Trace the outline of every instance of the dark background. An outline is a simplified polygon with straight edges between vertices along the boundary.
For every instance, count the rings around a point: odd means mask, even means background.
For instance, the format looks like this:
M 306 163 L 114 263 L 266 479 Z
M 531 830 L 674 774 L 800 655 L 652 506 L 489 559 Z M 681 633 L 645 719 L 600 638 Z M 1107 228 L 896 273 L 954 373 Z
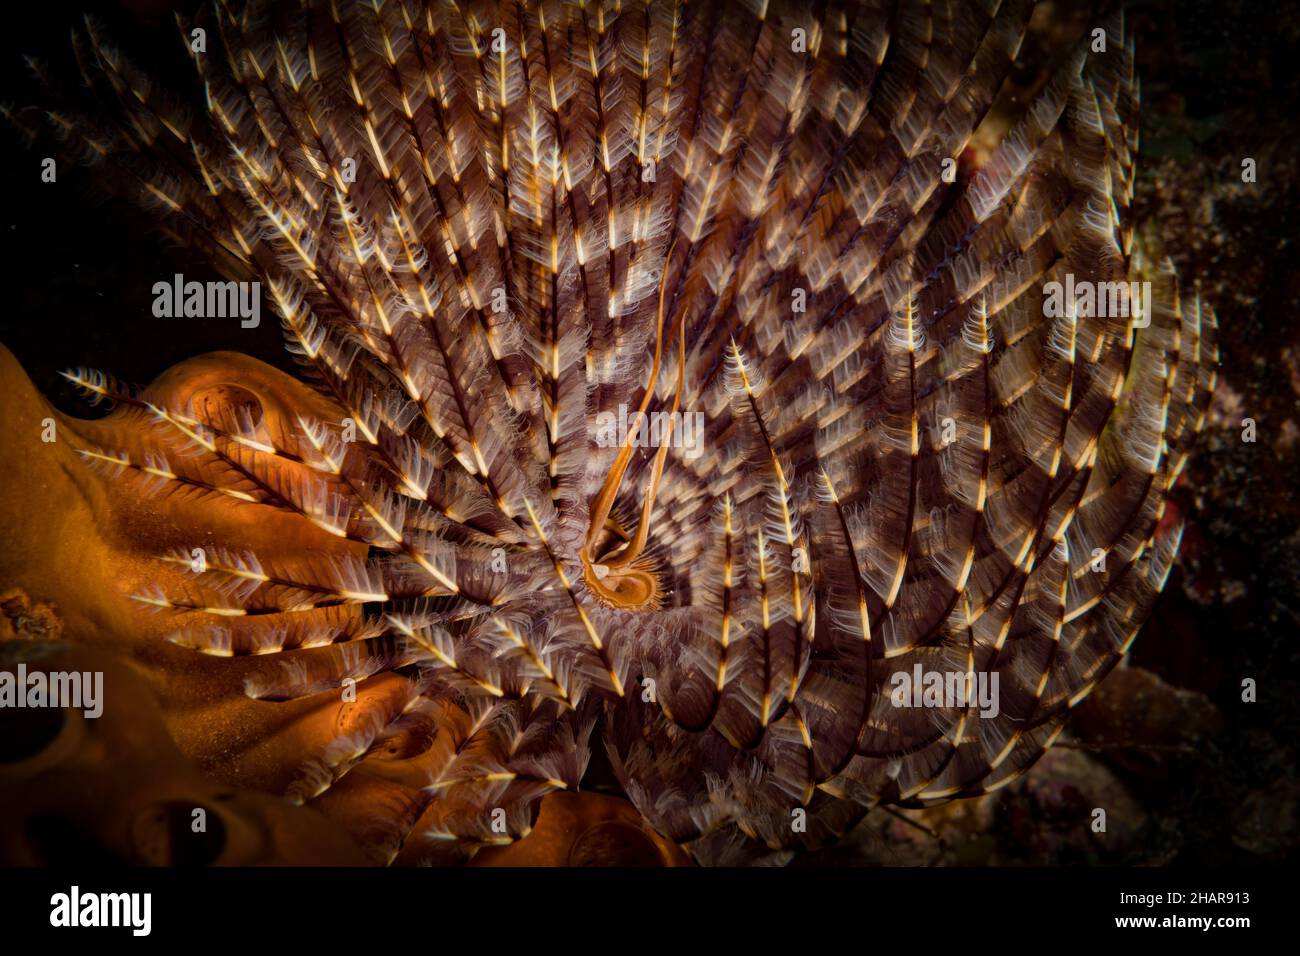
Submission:
M 1183 552 L 1126 669 L 1113 674 L 1073 718 L 1068 737 L 1023 782 L 978 801 L 903 819 L 875 813 L 852 840 L 807 862 L 1245 864 L 1277 861 L 1295 856 L 1300 785 L 1296 756 L 1300 711 L 1298 607 L 1300 603 L 1300 271 L 1293 260 L 1300 227 L 1300 41 L 1298 6 L 1238 0 L 1151 0 L 1127 5 L 1128 23 L 1136 33 L 1143 102 L 1142 147 L 1136 209 L 1174 259 L 1185 283 L 1198 286 L 1221 321 L 1221 386 L 1199 447 L 1171 503 L 1187 523 Z M 40 160 L 53 150 L 26 144 L 0 122 L 3 204 L 0 208 L 0 259 L 10 300 L 0 315 L 0 341 L 15 353 L 39 388 L 62 410 L 92 416 L 56 373 L 76 364 L 100 368 L 128 381 L 145 382 L 183 358 L 218 349 L 235 349 L 292 369 L 270 310 L 258 329 L 241 329 L 237 320 L 160 320 L 152 316 L 152 284 L 180 272 L 193 279 L 217 278 L 208 264 L 157 237 L 146 215 L 96 192 L 90 173 L 60 162 L 57 184 L 40 182 Z M 195 6 L 151 0 L 70 4 L 60 1 L 6 8 L 0 38 L 0 99 L 10 105 L 45 101 L 22 58 L 30 53 L 47 62 L 57 84 L 77 91 L 69 35 L 84 9 L 92 9 L 131 60 L 178 90 L 191 89 L 193 76 L 169 9 Z M 1099 15 L 1091 3 L 1051 2 L 1035 22 L 1037 30 Z M 1097 804 L 1118 808 L 1106 840 L 1096 839 L 1077 821 Z M 1022 48 L 1021 80 L 1046 67 L 1037 32 Z M 1241 681 L 1249 676 L 1258 683 L 1258 703 L 1241 702 Z M 1248 416 L 1257 422 L 1258 442 L 1242 443 L 1240 421 Z M 1241 183 L 1241 160 L 1256 159 L 1258 183 Z

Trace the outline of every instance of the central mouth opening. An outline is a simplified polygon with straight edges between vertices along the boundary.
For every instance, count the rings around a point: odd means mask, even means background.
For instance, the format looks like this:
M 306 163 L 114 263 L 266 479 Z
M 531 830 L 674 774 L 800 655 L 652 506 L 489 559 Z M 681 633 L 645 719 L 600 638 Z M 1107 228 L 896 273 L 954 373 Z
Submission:
M 594 553 L 595 558 L 588 558 L 588 551 L 583 554 L 583 568 L 584 578 L 589 588 L 608 604 L 623 610 L 654 610 L 661 607 L 664 593 L 659 574 L 652 560 L 644 555 L 638 555 L 623 563 L 633 542 L 632 537 L 622 525 L 612 518 L 607 518 L 590 553 Z
M 608 604 L 622 610 L 650 611 L 658 609 L 662 605 L 663 591 L 658 576 L 653 570 L 640 567 L 631 567 L 619 569 L 608 569 L 604 564 L 584 562 L 584 578 L 589 588 Z

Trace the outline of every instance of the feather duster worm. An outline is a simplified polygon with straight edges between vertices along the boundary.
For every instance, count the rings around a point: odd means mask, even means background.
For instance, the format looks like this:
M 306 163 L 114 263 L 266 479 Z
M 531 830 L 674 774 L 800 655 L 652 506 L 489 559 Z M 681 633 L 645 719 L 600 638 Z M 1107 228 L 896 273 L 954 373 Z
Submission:
M 578 787 L 596 745 L 646 822 L 706 863 L 781 859 L 836 838 L 877 805 L 920 806 L 991 791 L 1022 774 L 1059 734 L 1070 710 L 1123 658 L 1170 569 L 1179 533 L 1161 520 L 1214 384 L 1214 318 L 1135 248 L 1130 213 L 1138 104 L 1131 45 L 1117 16 L 1069 55 L 973 171 L 959 167 L 1017 56 L 1032 3 L 446 2 L 220 3 L 183 26 L 203 104 L 189 111 L 126 61 L 92 23 L 77 48 L 89 84 L 115 100 L 114 123 L 50 111 L 63 143 L 156 211 L 172 238 L 205 251 L 231 281 L 260 282 L 312 389 L 237 355 L 201 358 L 142 390 L 85 369 L 68 377 L 118 410 L 103 421 L 69 423 L 83 463 L 107 475 L 122 514 L 147 500 L 177 516 L 132 566 L 133 634 L 119 649 L 152 665 L 178 741 L 211 772 L 288 795 L 342 821 L 376 860 L 452 860 L 526 834 L 541 795 Z M 216 732 L 194 715 L 232 694 L 243 698 Z M 1150 305 L 1124 294 L 1130 281 L 1151 283 Z

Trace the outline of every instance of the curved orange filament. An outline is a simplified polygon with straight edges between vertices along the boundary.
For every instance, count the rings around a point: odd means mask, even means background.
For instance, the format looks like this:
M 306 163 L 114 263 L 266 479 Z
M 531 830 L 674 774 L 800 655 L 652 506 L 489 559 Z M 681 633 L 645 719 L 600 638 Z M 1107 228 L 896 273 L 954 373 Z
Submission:
M 593 501 L 588 534 L 581 555 L 585 568 L 594 572 L 591 553 L 606 525 L 632 456 L 632 439 L 639 428 L 649 406 L 661 364 L 663 345 L 665 292 L 675 242 L 667 254 L 659 288 L 655 354 L 648 382 L 637 412 L 637 429 L 630 429 L 607 477 Z M 669 448 L 675 415 L 679 408 L 684 385 L 685 347 L 685 312 L 678 321 L 678 366 L 677 381 L 667 431 L 662 437 L 653 465 L 635 535 L 621 551 L 601 562 L 605 572 L 626 567 L 640 556 L 646 544 L 653 507 Z M 597 588 L 607 597 L 615 596 L 597 583 L 603 575 L 596 575 Z
M 636 534 L 622 553 L 612 557 L 603 562 L 608 567 L 622 567 L 634 560 L 639 556 L 646 542 L 655 499 L 669 449 L 675 414 L 679 411 L 681 395 L 684 387 L 684 370 L 685 354 L 684 341 L 685 312 L 679 320 L 678 339 L 678 349 L 679 365 L 676 386 L 667 429 L 661 436 L 661 442 L 654 461 Z

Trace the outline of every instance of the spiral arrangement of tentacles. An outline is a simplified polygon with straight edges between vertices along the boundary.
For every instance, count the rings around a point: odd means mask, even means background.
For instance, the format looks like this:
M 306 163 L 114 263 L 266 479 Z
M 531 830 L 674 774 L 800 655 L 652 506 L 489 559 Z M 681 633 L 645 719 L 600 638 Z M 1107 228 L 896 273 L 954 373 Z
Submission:
M 166 381 L 141 390 L 84 369 L 69 377 L 119 410 L 82 428 L 82 456 L 149 497 L 187 496 L 224 532 L 154 555 L 154 584 L 134 593 L 141 614 L 165 614 L 171 641 L 192 653 L 245 660 L 243 693 L 272 708 L 385 681 L 363 719 L 285 755 L 281 791 L 349 820 L 376 859 L 454 859 L 526 833 L 541 794 L 579 786 L 593 747 L 603 748 L 623 789 L 649 823 L 705 863 L 780 859 L 836 838 L 877 805 L 917 806 L 991 791 L 1023 773 L 1060 733 L 1067 715 L 1126 653 L 1172 565 L 1180 530 L 1161 519 L 1214 383 L 1213 316 L 1135 248 L 1130 213 L 1138 104 L 1132 47 L 1119 15 L 1096 24 L 978 164 L 963 159 L 1015 60 L 1034 5 L 1026 0 L 775 0 L 270 3 L 219 2 L 180 27 L 196 70 L 200 109 L 149 81 L 90 22 L 77 47 L 88 83 L 113 102 L 114 123 L 53 109 L 47 120 L 71 151 L 114 170 L 112 184 L 154 208 L 171 238 L 204 251 L 231 281 L 259 281 L 314 392 L 248 377 L 178 399 Z M 1047 305 L 1049 283 L 1152 282 L 1150 314 Z M 900 707 L 897 674 L 971 674 L 960 700 Z M 303 526 L 307 545 L 259 555 L 237 531 L 272 514 Z M 974 699 L 977 674 L 998 676 L 995 713 Z M 367 804 L 355 779 L 394 784 Z

